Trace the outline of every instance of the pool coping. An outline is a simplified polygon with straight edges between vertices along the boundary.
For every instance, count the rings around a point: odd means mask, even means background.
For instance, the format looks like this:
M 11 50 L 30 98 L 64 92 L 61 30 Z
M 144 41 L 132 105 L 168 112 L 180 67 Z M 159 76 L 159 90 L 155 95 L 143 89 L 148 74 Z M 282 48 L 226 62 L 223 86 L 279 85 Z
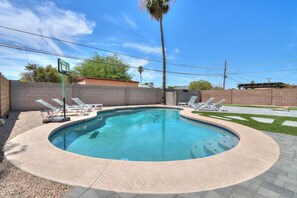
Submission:
M 51 133 L 58 128 L 64 127 L 75 122 L 81 122 L 92 118 L 97 115 L 97 112 L 90 113 L 88 117 L 84 116 L 80 116 L 72 117 L 71 121 L 67 123 L 50 123 L 33 129 L 19 135 L 6 144 L 4 148 L 4 154 L 7 159 L 18 168 L 37 176 L 68 185 L 112 191 L 132 193 L 155 194 L 164 194 L 187 193 L 216 189 L 232 185 L 254 178 L 267 170 L 278 160 L 280 152 L 278 144 L 269 136 L 257 130 L 238 124 L 223 120 L 201 116 L 197 114 L 192 113 L 193 109 L 184 107 L 157 105 L 140 105 L 136 106 L 105 107 L 103 110 L 149 107 L 155 107 L 178 108 L 182 109 L 180 113 L 183 117 L 204 122 L 213 125 L 221 127 L 231 131 L 241 138 L 236 147 L 225 152 L 209 157 L 190 160 L 159 162 L 141 162 L 116 160 L 95 158 L 64 151 L 56 147 L 49 142 L 48 138 Z

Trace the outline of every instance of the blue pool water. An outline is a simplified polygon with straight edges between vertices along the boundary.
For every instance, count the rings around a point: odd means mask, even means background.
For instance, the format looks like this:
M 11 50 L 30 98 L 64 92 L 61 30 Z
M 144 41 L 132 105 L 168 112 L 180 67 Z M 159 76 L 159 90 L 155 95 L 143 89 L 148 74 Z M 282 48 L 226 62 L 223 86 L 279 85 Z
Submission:
M 55 133 L 49 138 L 50 142 L 59 148 L 70 152 L 93 157 L 123 160 L 138 161 L 163 161 L 182 160 L 206 157 L 212 155 L 231 149 L 238 143 L 239 139 L 232 133 L 224 129 L 183 118 L 179 114 L 179 110 L 162 108 L 143 108 L 139 109 L 129 109 L 98 113 L 95 119 L 70 126 Z

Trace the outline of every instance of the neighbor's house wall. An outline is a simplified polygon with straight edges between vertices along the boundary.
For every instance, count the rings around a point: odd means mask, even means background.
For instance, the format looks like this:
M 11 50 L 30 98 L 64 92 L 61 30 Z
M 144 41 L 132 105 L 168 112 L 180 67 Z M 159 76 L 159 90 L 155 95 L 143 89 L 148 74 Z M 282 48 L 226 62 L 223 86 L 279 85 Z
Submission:
M 78 83 L 78 84 L 95 85 L 112 86 L 125 86 L 134 87 L 138 87 L 138 83 L 136 82 L 132 82 L 116 81 L 112 80 L 96 79 L 84 79 L 82 80 L 76 83 Z
M 297 106 L 297 88 L 287 88 L 285 89 L 259 89 L 253 90 L 255 89 L 241 90 L 207 90 L 201 91 L 201 98 L 203 102 L 210 98 L 214 96 L 216 102 L 222 99 L 226 99 L 225 104 L 232 104 L 255 105 L 265 105 L 288 106 Z
M 5 77 L 4 78 L 0 72 L 0 117 L 3 117 L 9 112 L 10 108 L 10 96 L 9 79 L 8 81 Z
M 69 105 L 73 104 L 71 98 L 77 97 L 87 103 L 100 103 L 106 106 L 119 105 L 126 105 L 149 104 L 161 104 L 161 90 L 156 88 L 127 87 L 109 86 L 88 85 L 74 84 L 65 84 L 66 94 L 66 101 Z M 11 110 L 39 110 L 45 108 L 35 102 L 38 99 L 42 99 L 55 106 L 57 106 L 57 104 L 51 100 L 54 98 L 62 99 L 62 91 L 60 83 L 33 83 L 27 82 L 11 81 Z

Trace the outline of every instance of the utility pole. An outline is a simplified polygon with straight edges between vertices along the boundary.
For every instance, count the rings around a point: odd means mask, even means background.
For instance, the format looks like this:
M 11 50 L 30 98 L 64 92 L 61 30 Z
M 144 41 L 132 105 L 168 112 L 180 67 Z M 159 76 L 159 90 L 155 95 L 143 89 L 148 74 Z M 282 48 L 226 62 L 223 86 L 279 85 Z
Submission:
M 272 78 L 265 78 L 269 81 L 267 82 L 270 83 Z
M 224 91 L 225 89 L 226 83 L 227 73 L 226 75 L 227 65 L 227 60 L 225 60 L 224 69 L 224 73 L 223 86 Z

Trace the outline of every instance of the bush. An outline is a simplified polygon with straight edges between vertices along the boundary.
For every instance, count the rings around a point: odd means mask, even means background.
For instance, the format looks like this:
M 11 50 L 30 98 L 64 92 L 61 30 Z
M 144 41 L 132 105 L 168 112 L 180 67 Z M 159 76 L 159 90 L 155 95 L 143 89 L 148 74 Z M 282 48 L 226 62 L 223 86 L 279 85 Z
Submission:
M 0 119 L 0 126 L 6 125 L 4 124 L 6 123 L 4 119 Z

